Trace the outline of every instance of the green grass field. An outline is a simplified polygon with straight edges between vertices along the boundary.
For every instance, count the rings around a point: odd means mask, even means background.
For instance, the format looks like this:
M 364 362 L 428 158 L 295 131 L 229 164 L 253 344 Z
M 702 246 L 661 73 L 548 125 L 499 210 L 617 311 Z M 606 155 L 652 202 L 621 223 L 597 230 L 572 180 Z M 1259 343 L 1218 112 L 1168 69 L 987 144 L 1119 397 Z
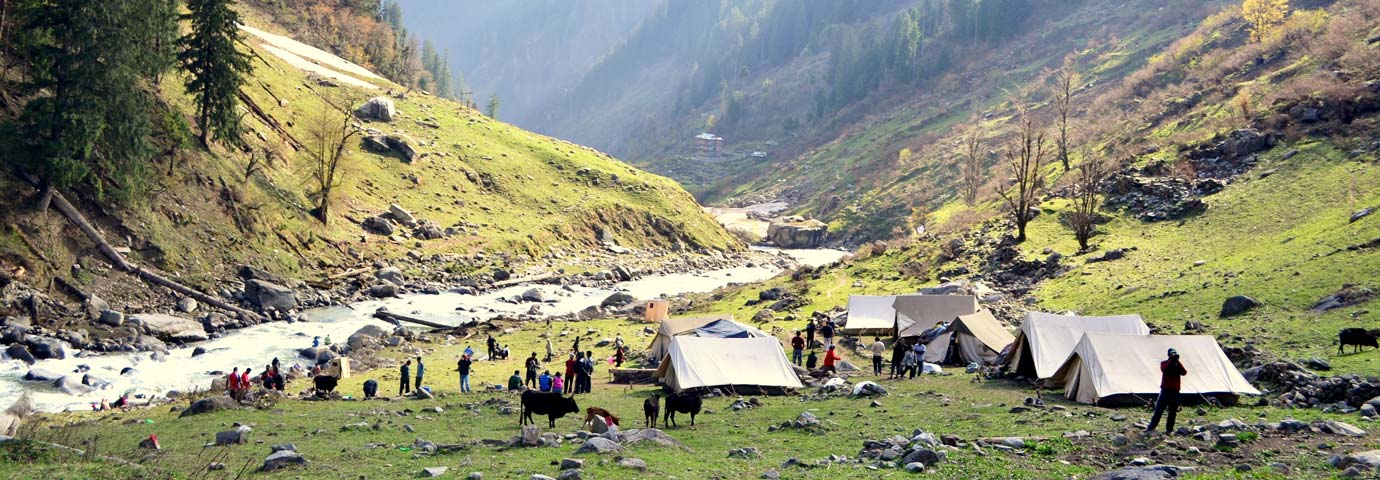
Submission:
M 1132 422 L 1148 419 L 1148 408 L 1105 409 L 1070 403 L 1047 391 L 1043 398 L 1061 408 L 1009 414 L 1009 410 L 1034 393 L 1023 385 L 1002 381 L 975 383 L 963 373 L 914 380 L 881 382 L 893 392 L 871 408 L 869 399 L 841 397 L 810 401 L 801 396 L 762 396 L 763 407 L 735 412 L 728 408 L 735 396 L 706 399 L 706 410 L 692 428 L 687 421 L 667 431 L 694 451 L 636 445 L 620 455 L 644 459 L 652 468 L 645 474 L 618 467 L 613 455 L 574 454 L 578 445 L 508 450 L 475 444 L 457 453 L 424 457 L 403 449 L 419 438 L 442 444 L 464 444 L 484 439 L 508 439 L 518 434 L 517 415 L 501 415 L 484 401 L 494 398 L 516 400 L 513 394 L 498 392 L 457 393 L 452 361 L 467 344 L 420 344 L 428 364 L 428 382 L 442 394 L 436 400 L 354 401 L 314 402 L 287 399 L 263 410 L 234 410 L 180 418 L 167 405 L 123 413 L 50 415 L 32 437 L 139 462 L 143 467 L 109 468 L 88 458 L 29 451 L 0 450 L 13 461 L 0 462 L 0 476 L 7 478 L 235 478 L 243 471 L 252 476 L 273 444 L 292 443 L 312 464 L 307 467 L 263 475 L 268 478 L 397 478 L 418 476 L 424 467 L 450 466 L 447 478 L 462 478 L 470 472 L 483 472 L 486 478 L 525 478 L 533 473 L 557 474 L 553 461 L 569 457 L 585 457 L 587 478 L 755 478 L 794 457 L 810 465 L 833 454 L 855 458 L 864 440 L 911 433 L 916 428 L 939 435 L 953 435 L 970 442 L 980 438 L 1016 436 L 1043 439 L 1018 454 L 960 449 L 949 452 L 948 462 L 924 474 L 924 478 L 1082 478 L 1140 455 L 1133 447 L 1119 450 L 1110 445 L 1109 435 L 1134 430 Z M 655 389 L 606 384 L 606 365 L 599 366 L 594 393 L 576 397 L 581 407 L 605 407 L 623 419 L 624 429 L 641 427 L 640 402 Z M 1303 420 L 1330 418 L 1352 421 L 1351 416 L 1324 415 L 1314 410 L 1209 408 L 1201 415 L 1186 407 L 1180 424 L 1206 424 L 1234 417 L 1248 423 L 1291 416 Z M 1256 454 L 1240 461 L 1261 465 L 1265 460 L 1288 462 L 1297 478 L 1326 478 L 1326 450 L 1300 449 Z M 783 478 L 867 478 L 911 476 L 898 469 L 871 470 L 864 464 L 845 463 L 808 469 L 793 467 L 781 471 Z M 553 332 L 599 330 L 584 341 L 620 334 L 637 348 L 651 339 L 638 333 L 645 324 L 624 320 L 555 324 Z M 543 345 L 544 324 L 534 321 L 498 339 L 513 349 L 514 357 Z M 397 371 L 389 369 L 358 374 L 342 383 L 339 391 L 359 397 L 364 379 L 379 379 L 384 394 L 396 391 Z M 473 386 L 504 381 L 522 361 L 521 357 L 477 366 Z M 806 410 L 818 416 L 828 428 L 822 435 L 789 430 L 769 432 L 768 426 L 791 420 Z M 229 430 L 234 422 L 253 426 L 249 445 L 204 447 L 217 431 Z M 1205 459 L 1203 478 L 1284 478 L 1265 469 L 1239 476 Z M 762 451 L 761 459 L 728 459 L 728 449 L 754 446 Z M 156 433 L 164 449 L 156 454 L 134 448 L 139 440 Z M 555 432 L 565 434 L 579 430 L 577 418 L 559 419 Z M 1080 429 L 1093 433 L 1089 439 L 1068 441 L 1061 436 Z M 342 426 L 359 422 L 379 427 L 347 432 Z M 207 474 L 203 469 L 211 462 L 222 462 L 228 469 Z M 1183 438 L 1179 440 L 1207 451 L 1212 444 Z M 1376 444 L 1368 438 L 1347 448 Z M 441 414 L 422 411 L 433 406 L 443 407 Z M 298 381 L 289 390 L 306 388 L 306 382 Z M 567 336 L 557 346 L 568 350 Z

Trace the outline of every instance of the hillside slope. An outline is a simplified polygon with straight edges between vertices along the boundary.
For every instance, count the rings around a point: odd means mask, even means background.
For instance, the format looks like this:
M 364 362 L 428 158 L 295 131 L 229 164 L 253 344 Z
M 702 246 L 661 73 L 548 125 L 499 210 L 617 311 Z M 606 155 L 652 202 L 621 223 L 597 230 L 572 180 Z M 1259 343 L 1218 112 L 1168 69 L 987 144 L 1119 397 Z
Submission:
M 186 138 L 161 139 L 151 195 L 124 203 L 97 201 L 85 191 L 66 193 L 117 249 L 128 249 L 132 261 L 209 292 L 222 292 L 240 265 L 254 265 L 293 279 L 317 279 L 376 261 L 409 263 L 413 272 L 435 280 L 458 282 L 492 266 L 555 268 L 594 257 L 599 264 L 644 262 L 662 252 L 702 253 L 734 251 L 742 248 L 673 181 L 634 169 L 599 151 L 517 129 L 447 100 L 405 90 L 386 80 L 371 77 L 342 61 L 290 42 L 272 46 L 260 36 L 245 35 L 256 69 L 243 91 L 247 149 L 235 152 L 216 146 L 206 152 Z M 19 177 L 8 173 L 0 178 L 0 188 L 16 193 L 2 199 L 0 247 L 6 282 L 19 279 L 52 295 L 94 292 L 132 311 L 159 308 L 177 299 L 169 293 L 146 288 L 110 271 L 105 259 L 59 215 L 31 210 L 38 193 Z M 376 95 L 391 98 L 399 113 L 392 122 L 354 120 L 361 134 L 353 137 L 328 225 L 311 216 L 311 164 L 304 152 L 313 142 L 312 127 L 323 114 L 338 119 Z M 392 236 L 367 233 L 360 223 L 387 210 L 394 203 L 425 222 L 416 229 L 397 226 Z M 180 112 L 192 111 L 179 75 L 166 75 L 160 88 L 163 101 Z M 417 154 L 411 162 L 396 147 L 384 153 L 367 147 L 374 136 L 404 139 Z M 243 6 L 244 23 L 287 36 L 254 10 Z M 631 249 L 634 255 L 611 256 L 609 244 Z

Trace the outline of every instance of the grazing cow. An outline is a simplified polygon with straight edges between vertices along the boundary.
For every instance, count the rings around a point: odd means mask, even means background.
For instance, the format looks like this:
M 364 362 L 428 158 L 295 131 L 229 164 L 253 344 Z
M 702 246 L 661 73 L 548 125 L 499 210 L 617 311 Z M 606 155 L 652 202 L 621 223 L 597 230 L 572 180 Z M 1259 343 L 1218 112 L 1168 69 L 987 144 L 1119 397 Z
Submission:
M 315 389 L 315 395 L 323 397 L 332 393 L 337 386 L 338 382 L 337 377 L 328 375 L 318 375 L 313 378 Z
M 555 420 L 567 414 L 579 413 L 579 408 L 573 397 L 565 397 L 560 394 L 547 392 L 539 392 L 531 390 L 525 390 L 521 396 L 522 411 L 520 417 L 520 425 L 534 424 L 532 417 L 534 413 L 547 415 L 549 420 L 548 428 L 554 428 Z
M 670 395 L 666 400 L 666 409 L 662 421 L 663 427 L 667 426 L 676 427 L 675 416 L 676 413 L 689 413 L 691 420 L 690 426 L 694 426 L 695 416 L 702 410 L 702 397 L 697 393 L 683 392 Z
M 591 426 L 596 416 L 605 418 L 603 419 L 612 426 L 621 426 L 618 418 L 605 409 L 598 407 L 588 407 L 586 410 L 586 416 L 583 423 L 587 426 Z
M 1339 354 L 1343 353 L 1344 346 L 1351 345 L 1355 346 L 1354 353 L 1359 353 L 1364 346 L 1368 346 L 1380 348 L 1380 342 L 1377 338 L 1380 331 L 1368 331 L 1362 328 L 1345 328 L 1339 331 Z
M 659 416 L 660 407 L 659 394 L 653 393 L 651 397 L 644 400 L 644 418 L 646 427 L 655 429 L 657 417 Z

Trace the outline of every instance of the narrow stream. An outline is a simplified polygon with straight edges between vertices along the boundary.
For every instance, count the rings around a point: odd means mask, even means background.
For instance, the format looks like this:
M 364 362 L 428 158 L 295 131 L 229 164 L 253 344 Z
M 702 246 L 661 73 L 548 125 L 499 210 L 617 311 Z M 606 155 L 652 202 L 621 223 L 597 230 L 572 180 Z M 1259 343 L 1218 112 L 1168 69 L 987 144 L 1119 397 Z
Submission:
M 31 392 L 37 409 L 49 412 L 89 409 L 92 402 L 113 400 L 125 391 L 149 396 L 163 395 L 170 391 L 208 388 L 214 376 L 210 372 L 248 365 L 257 373 L 276 356 L 288 367 L 300 361 L 297 351 L 311 345 L 314 336 L 328 336 L 339 343 L 363 326 L 373 324 L 392 329 L 392 325 L 370 317 L 381 305 L 394 312 L 449 324 L 524 314 L 535 304 L 503 301 L 536 287 L 551 301 L 541 305 L 541 315 L 563 315 L 597 304 L 616 291 L 625 291 L 640 299 L 709 291 L 734 283 L 753 283 L 767 280 L 782 271 L 773 264 L 690 273 L 649 276 L 607 288 L 573 287 L 568 290 L 556 285 L 520 285 L 477 295 L 463 295 L 449 292 L 438 295 L 408 295 L 398 298 L 360 302 L 352 305 L 320 308 L 302 312 L 309 321 L 293 323 L 275 322 L 238 330 L 198 345 L 208 352 L 192 359 L 193 347 L 171 349 L 164 360 L 154 361 L 150 352 L 69 357 L 63 360 L 43 360 L 31 366 L 15 360 L 0 361 L 0 409 L 10 406 L 24 392 Z M 22 380 L 30 368 L 58 375 L 82 375 L 78 371 L 89 368 L 88 374 L 110 383 L 110 387 L 84 395 L 66 395 L 46 383 Z M 793 257 L 798 263 L 817 266 L 835 262 L 847 252 L 827 249 L 789 250 L 753 247 Z M 134 369 L 123 376 L 119 373 L 126 368 Z

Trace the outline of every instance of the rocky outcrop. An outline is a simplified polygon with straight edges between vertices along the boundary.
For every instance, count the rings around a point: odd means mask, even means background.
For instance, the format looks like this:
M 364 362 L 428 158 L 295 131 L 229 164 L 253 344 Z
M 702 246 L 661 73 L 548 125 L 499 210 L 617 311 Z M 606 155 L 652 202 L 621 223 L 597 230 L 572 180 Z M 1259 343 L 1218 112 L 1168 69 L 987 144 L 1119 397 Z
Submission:
M 773 222 L 768 226 L 767 240 L 778 247 L 785 248 L 815 248 L 821 246 L 826 241 L 828 234 L 828 225 L 820 221 L 811 219 L 807 220 L 799 217 L 787 217 L 778 222 Z
M 208 340 L 209 336 L 201 323 L 191 319 L 164 314 L 139 314 L 129 317 L 129 323 L 136 325 L 145 330 L 148 334 L 165 341 L 191 342 Z
M 258 309 L 266 311 L 271 309 L 283 312 L 296 308 L 298 304 L 295 292 L 288 288 L 278 284 L 263 280 L 250 280 L 245 283 L 244 294 Z
M 389 122 L 393 121 L 398 112 L 392 99 L 382 96 L 378 96 L 370 99 L 358 108 L 356 112 L 361 118 L 380 121 Z

